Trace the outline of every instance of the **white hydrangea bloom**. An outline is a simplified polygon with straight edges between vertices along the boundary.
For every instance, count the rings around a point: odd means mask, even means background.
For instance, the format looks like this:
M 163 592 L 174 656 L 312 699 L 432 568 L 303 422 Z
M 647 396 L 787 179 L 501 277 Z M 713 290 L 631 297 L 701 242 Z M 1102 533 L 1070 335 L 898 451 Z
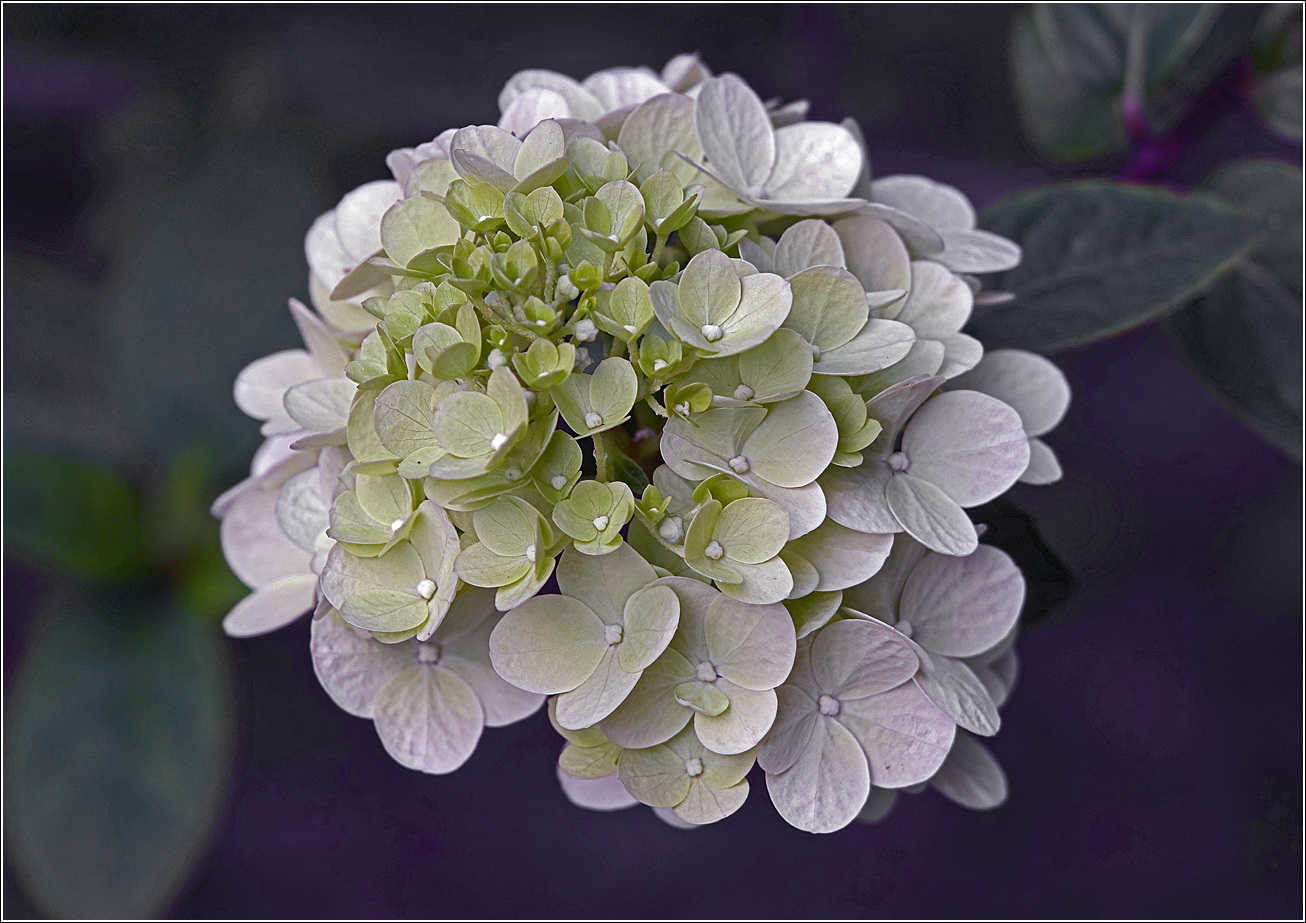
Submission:
M 501 92 L 498 124 L 453 127 L 385 159 L 393 178 L 364 184 L 312 224 L 305 239 L 312 307 L 290 302 L 304 345 L 252 362 L 236 379 L 235 398 L 266 436 L 245 479 L 213 503 L 228 563 L 252 591 L 223 622 L 233 636 L 274 631 L 309 611 L 316 674 L 342 709 L 374 720 L 385 747 L 405 767 L 448 773 L 468 759 L 484 729 L 522 719 L 550 695 L 549 719 L 566 742 L 557 772 L 567 799 L 598 811 L 647 804 L 664 822 L 685 829 L 723 820 L 743 805 L 755 757 L 780 814 L 803 830 L 828 831 L 887 812 L 899 792 L 930 785 L 967 807 L 990 808 L 1005 799 L 1006 779 L 983 745 L 957 728 L 992 735 L 1018 669 L 1013 645 L 1024 585 L 1009 558 L 979 543 L 966 509 L 994 498 L 1018 480 L 1047 484 L 1061 472 L 1043 437 L 1066 412 L 1065 378 L 1045 359 L 1007 349 L 989 353 L 963 330 L 977 297 L 973 274 L 1009 268 L 1020 258 L 1016 245 L 976 228 L 974 211 L 958 191 L 916 176 L 872 178 L 859 126 L 807 121 L 807 103 L 764 102 L 735 74 L 715 75 L 694 55 L 678 55 L 661 70 L 614 67 L 580 79 L 534 68 L 518 72 Z

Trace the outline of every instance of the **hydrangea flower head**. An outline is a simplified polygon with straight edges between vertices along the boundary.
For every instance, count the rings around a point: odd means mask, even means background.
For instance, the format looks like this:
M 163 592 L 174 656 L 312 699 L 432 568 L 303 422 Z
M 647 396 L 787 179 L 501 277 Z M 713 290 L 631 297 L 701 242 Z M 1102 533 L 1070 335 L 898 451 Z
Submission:
M 755 762 L 782 817 L 801 829 L 823 833 L 885 813 L 898 792 L 931 785 L 959 803 L 982 810 L 1005 799 L 1006 778 L 974 735 L 992 735 L 1015 675 L 1014 633 L 1025 590 L 1018 569 L 1002 552 L 983 544 L 966 511 L 1021 481 L 1047 484 L 1061 472 L 1043 437 L 1064 415 L 1070 391 L 1047 360 L 1009 349 L 989 354 L 965 332 L 982 274 L 1017 263 L 1018 247 L 979 229 L 962 193 L 920 177 L 871 178 L 859 127 L 806 120 L 806 104 L 767 105 L 736 74 L 715 75 L 695 56 L 679 56 L 660 71 L 618 67 L 579 79 L 538 69 L 518 72 L 501 93 L 498 124 L 456 127 L 386 158 L 393 178 L 360 186 L 307 231 L 310 307 L 290 302 L 306 347 L 256 360 L 236 379 L 236 403 L 264 427 L 249 477 L 215 502 L 227 561 L 253 591 L 224 622 L 233 636 L 276 630 L 311 610 L 313 665 L 326 692 L 349 713 L 374 720 L 385 748 L 405 767 L 445 774 L 467 760 L 484 730 L 528 717 L 549 697 L 549 719 L 565 741 L 557 772 L 569 800 L 600 811 L 644 804 L 678 828 L 719 822 L 743 806 Z

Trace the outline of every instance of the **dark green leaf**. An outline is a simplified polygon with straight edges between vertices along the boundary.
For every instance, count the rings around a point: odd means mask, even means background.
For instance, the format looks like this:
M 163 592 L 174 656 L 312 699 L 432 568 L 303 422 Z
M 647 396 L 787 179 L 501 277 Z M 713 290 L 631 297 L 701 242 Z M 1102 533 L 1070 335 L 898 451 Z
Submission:
M 1273 131 L 1298 141 L 1303 139 L 1303 65 L 1299 62 L 1294 66 L 1286 67 L 1269 75 L 1260 82 L 1255 93 L 1256 104 L 1266 122 Z
M 222 799 L 229 768 L 231 735 L 227 667 L 217 627 L 179 616 L 155 601 L 102 600 L 66 595 L 53 610 L 51 621 L 32 648 L 13 695 L 5 757 L 8 846 L 28 891 L 50 915 L 87 918 L 154 917 L 165 910 L 201 855 Z
M 1165 190 L 1098 181 L 1052 184 L 999 201 L 981 215 L 981 227 L 1017 241 L 1024 249 L 1021 265 L 994 278 L 993 287 L 1016 294 L 1013 301 L 977 311 L 967 329 L 989 348 L 1016 347 L 1045 352 L 1088 343 L 1124 331 L 1186 303 L 1221 277 L 1256 244 L 1263 225 L 1257 218 L 1208 195 L 1177 196 Z
M 1251 6 L 1223 8 L 1220 4 L 1048 4 L 1036 4 L 1015 22 L 1011 52 L 1014 86 L 1025 130 L 1039 151 L 1056 160 L 1076 162 L 1122 151 L 1128 140 L 1121 116 L 1123 96 L 1129 91 L 1142 101 L 1155 131 L 1166 131 L 1184 115 L 1206 85 L 1247 49 L 1258 10 Z
M 11 452 L 5 459 L 5 539 L 16 551 L 29 555 L 45 565 L 82 581 L 124 578 L 139 573 L 145 561 L 141 504 L 134 488 L 115 472 L 90 461 L 71 456 L 31 452 Z
M 1223 401 L 1255 429 L 1298 458 L 1302 455 L 1302 341 L 1303 333 L 1302 270 L 1302 175 L 1299 170 L 1274 161 L 1247 161 L 1227 167 L 1206 183 L 1204 189 L 1261 216 L 1270 226 L 1264 243 L 1227 278 L 1188 308 L 1167 319 L 1166 328 L 1181 353 Z
M 617 454 L 614 458 L 614 472 L 617 478 L 628 486 L 632 491 L 635 497 L 640 497 L 649 484 L 648 479 L 644 472 L 635 462 L 623 455 Z

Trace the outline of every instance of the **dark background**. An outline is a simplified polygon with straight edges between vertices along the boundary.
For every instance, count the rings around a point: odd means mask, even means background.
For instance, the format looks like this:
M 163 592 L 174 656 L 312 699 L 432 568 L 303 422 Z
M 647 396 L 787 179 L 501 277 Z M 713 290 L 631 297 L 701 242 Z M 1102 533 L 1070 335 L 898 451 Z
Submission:
M 1021 641 L 1022 676 L 992 747 L 1010 776 L 1011 800 L 995 813 L 972 814 L 931 793 L 903 800 L 887 821 L 818 838 L 789 828 L 771 808 L 760 773 L 741 812 L 713 828 L 682 834 L 641 808 L 604 815 L 574 809 L 557 789 L 553 765 L 560 743 L 542 715 L 486 735 L 469 764 L 447 778 L 410 773 L 387 758 L 370 724 L 338 711 L 314 680 L 303 621 L 267 637 L 230 643 L 238 696 L 236 765 L 215 840 L 172 912 L 181 917 L 435 916 L 442 917 L 1295 916 L 1301 912 L 1302 702 L 1301 468 L 1223 409 L 1183 366 L 1156 327 L 1058 357 L 1075 394 L 1067 420 L 1050 437 L 1068 475 L 1056 486 L 1012 490 L 1077 578 L 1071 602 Z M 1072 174 L 1041 161 L 1022 139 L 1005 72 L 1011 6 L 664 6 L 154 7 L 6 6 L 4 13 L 4 401 L 6 446 L 58 446 L 94 454 L 147 476 L 181 451 L 203 446 L 223 488 L 240 478 L 259 436 L 230 400 L 234 374 L 253 358 L 297 344 L 284 299 L 307 296 L 302 237 L 311 220 L 359 183 L 385 177 L 384 154 L 455 126 L 496 121 L 498 88 L 520 67 L 548 67 L 580 78 L 604 66 L 663 63 L 677 52 L 699 50 L 714 71 L 738 71 L 765 97 L 810 98 L 813 119 L 859 118 L 877 175 L 912 171 L 957 185 L 981 206 L 1006 193 Z M 1155 179 L 1183 190 L 1231 157 L 1264 154 L 1300 163 L 1301 148 L 1274 139 L 1232 95 L 1215 94 L 1190 125 L 1182 153 Z M 55 578 L 10 558 L 4 571 L 6 689 Z M 38 914 L 6 868 L 6 915 Z M 1120 175 L 1125 163 L 1106 163 L 1074 175 Z

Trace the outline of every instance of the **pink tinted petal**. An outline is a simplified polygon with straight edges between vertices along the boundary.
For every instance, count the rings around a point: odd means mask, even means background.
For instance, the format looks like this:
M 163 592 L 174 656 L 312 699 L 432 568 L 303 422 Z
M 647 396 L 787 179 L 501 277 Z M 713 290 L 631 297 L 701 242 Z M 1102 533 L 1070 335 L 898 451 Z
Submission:
M 962 557 L 928 555 L 913 571 L 903 590 L 899 613 L 900 618 L 911 623 L 913 639 L 931 651 L 954 657 L 974 657 L 998 644 L 1015 625 L 1024 601 L 1025 587 L 1023 575 L 1006 553 L 990 546 L 979 546 L 972 554 Z
M 932 659 L 930 667 L 917 677 L 917 683 L 934 704 L 959 726 L 982 736 L 994 736 L 1000 727 L 998 708 L 977 676 L 965 663 L 948 657 L 937 656 Z
M 843 619 L 830 624 L 815 634 L 811 649 L 811 670 L 822 692 L 842 700 L 858 699 L 878 694 L 902 684 L 916 674 L 920 660 L 899 635 L 889 627 L 875 620 Z
M 964 508 L 991 500 L 1009 488 L 1026 468 L 1029 458 L 1029 449 L 1019 415 L 1007 405 L 996 399 L 975 391 L 950 391 L 939 395 L 924 404 L 912 418 L 903 433 L 902 450 L 907 456 L 910 475 L 934 483 Z
M 403 766 L 435 774 L 449 773 L 461 766 L 472 754 L 484 728 L 484 710 L 472 687 L 456 673 L 433 664 L 418 663 L 403 670 L 378 693 L 374 706 L 374 719 L 378 733 L 388 753 Z
M 903 527 L 890 511 L 886 494 L 886 489 L 892 477 L 892 472 L 883 458 L 871 456 L 856 468 L 830 467 L 817 482 L 825 494 L 828 517 L 838 524 L 860 532 L 876 534 L 888 534 L 901 532 Z
M 870 777 L 866 756 L 851 732 L 837 721 L 820 717 L 806 748 L 790 768 L 778 774 L 767 773 L 767 787 L 773 802 L 782 817 L 792 825 L 806 831 L 817 833 L 832 832 L 850 824 L 865 802 L 870 790 Z
M 888 455 L 895 448 L 897 437 L 908 420 L 943 382 L 943 378 L 918 375 L 904 380 L 884 390 L 867 402 L 868 416 L 880 422 L 883 428 L 880 434 L 866 451 L 873 454 Z
M 904 532 L 893 537 L 893 547 L 883 567 L 871 578 L 858 586 L 847 589 L 844 594 L 844 604 L 851 608 L 875 617 L 889 624 L 897 623 L 899 615 L 899 603 L 903 590 L 912 571 L 929 553 L 927 549 Z
M 1060 480 L 1063 474 L 1061 466 L 1054 452 L 1047 444 L 1037 437 L 1031 437 L 1029 441 L 1030 459 L 1028 466 L 1019 478 L 1020 482 L 1035 485 L 1046 485 Z
M 220 526 L 220 540 L 224 555 L 233 572 L 249 587 L 258 588 L 289 576 L 310 574 L 310 554 L 297 546 L 282 532 L 277 520 L 276 509 L 279 490 L 266 488 L 244 492 L 227 511 Z
M 486 727 L 502 727 L 519 721 L 535 713 L 546 702 L 546 697 L 519 689 L 499 677 L 488 661 L 488 653 L 484 661 L 450 654 L 442 659 L 441 663 L 464 679 L 474 690 L 484 709 Z
M 900 788 L 926 781 L 936 772 L 948 753 L 955 734 L 955 724 L 930 701 L 914 682 L 909 681 L 889 691 L 880 694 L 843 702 L 837 720 L 849 728 L 864 750 L 870 766 L 871 778 L 875 785 L 886 788 Z
M 951 389 L 965 388 L 993 396 L 1012 407 L 1020 415 L 1026 434 L 1039 437 L 1054 428 L 1064 416 L 1070 402 L 1070 389 L 1064 374 L 1052 361 L 1033 353 L 1012 348 L 989 351 L 976 367 L 948 384 Z
M 962 508 L 940 488 L 928 481 L 905 474 L 893 476 L 886 487 L 886 498 L 891 512 L 911 536 L 932 550 L 949 555 L 965 555 L 974 551 L 978 544 L 978 538 L 973 525 Z
M 953 187 L 916 175 L 897 175 L 874 180 L 871 185 L 873 200 L 899 209 L 920 219 L 938 231 L 969 230 L 976 226 L 976 212 L 965 195 Z
M 796 639 L 793 623 L 786 610 L 781 604 L 755 605 L 720 596 L 709 606 L 705 621 L 705 639 L 710 659 L 719 674 L 747 689 L 757 690 L 772 689 L 782 683 L 791 671 L 795 654 Z
M 279 351 L 252 362 L 238 374 L 234 386 L 234 395 L 237 406 L 247 415 L 260 421 L 285 416 L 283 401 L 286 390 L 298 384 L 320 377 L 324 371 L 307 351 L 300 349 Z
M 312 622 L 310 648 L 315 673 L 324 689 L 336 704 L 347 712 L 358 717 L 372 718 L 375 697 L 393 678 L 416 661 L 416 651 L 412 643 L 385 644 L 376 640 L 368 633 L 348 625 L 332 612 Z
M 259 588 L 239 602 L 223 620 L 224 631 L 231 637 L 247 637 L 265 634 L 290 624 L 313 607 L 317 579 L 312 573 L 287 577 Z
M 832 226 L 842 241 L 847 267 L 859 280 L 866 291 L 907 290 L 910 284 L 910 258 L 899 234 L 887 222 L 865 215 L 855 215 L 839 220 Z
M 817 701 L 796 686 L 785 684 L 776 689 L 778 704 L 777 715 L 770 729 L 759 745 L 757 762 L 767 773 L 780 773 L 789 769 L 806 749 L 816 728 L 818 718 Z
M 1006 777 L 998 762 L 983 744 L 968 734 L 961 732 L 957 736 L 952 749 L 937 774 L 930 780 L 930 784 L 955 803 L 974 810 L 990 810 L 1004 803 L 1008 794 L 1008 785 Z

